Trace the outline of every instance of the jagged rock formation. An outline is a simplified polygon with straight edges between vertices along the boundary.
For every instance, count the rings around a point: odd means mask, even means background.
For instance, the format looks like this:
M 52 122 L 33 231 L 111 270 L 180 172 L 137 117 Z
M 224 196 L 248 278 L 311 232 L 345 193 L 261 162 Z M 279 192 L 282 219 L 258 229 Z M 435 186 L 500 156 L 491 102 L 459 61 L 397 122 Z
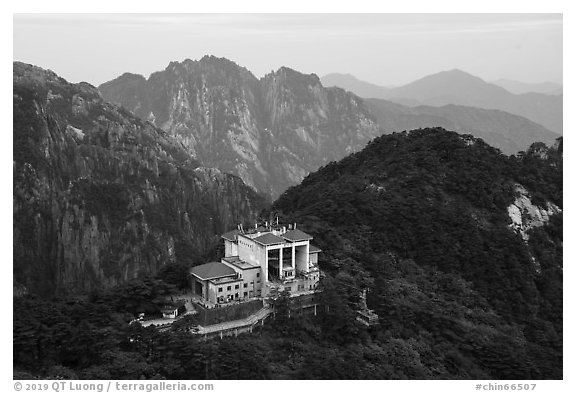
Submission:
M 185 261 L 202 254 L 217 241 L 218 235 L 240 221 L 252 219 L 267 203 L 237 177 L 213 169 L 202 167 L 188 153 L 179 141 L 154 126 L 135 117 L 124 109 L 105 102 L 96 88 L 86 83 L 70 84 L 50 71 L 22 63 L 14 63 L 13 127 L 14 145 L 13 177 L 14 279 L 19 293 L 58 294 L 83 291 L 102 286 L 107 286 L 145 274 L 152 274 L 168 262 Z
M 533 204 L 528 191 L 523 186 L 518 184 L 515 188 L 515 199 L 513 203 L 508 206 L 508 213 L 512 222 L 510 224 L 513 229 L 520 233 L 523 239 L 527 241 L 529 237 L 528 232 L 533 228 L 539 227 L 547 223 L 550 219 L 550 217 L 561 212 L 561 209 L 553 203 L 546 201 L 546 207 L 541 207 Z
M 298 183 L 310 172 L 329 162 L 363 148 L 368 141 L 382 132 L 359 98 L 338 88 L 324 88 L 316 75 L 305 75 L 284 67 L 257 80 L 251 72 L 226 59 L 206 56 L 198 61 L 173 62 L 163 71 L 154 73 L 147 80 L 140 75 L 126 74 L 99 87 L 103 97 L 112 102 L 120 104 L 141 118 L 149 120 L 174 136 L 203 164 L 240 176 L 248 185 L 275 198 L 289 187 Z

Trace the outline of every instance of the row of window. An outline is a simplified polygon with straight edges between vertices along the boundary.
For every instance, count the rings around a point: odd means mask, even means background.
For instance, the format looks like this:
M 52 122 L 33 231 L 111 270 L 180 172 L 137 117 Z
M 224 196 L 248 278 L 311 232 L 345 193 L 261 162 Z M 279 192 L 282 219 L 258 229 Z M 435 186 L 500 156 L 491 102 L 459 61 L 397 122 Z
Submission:
M 230 291 L 232 290 L 232 286 L 227 286 L 226 291 Z M 240 288 L 240 285 L 238 284 L 237 283 L 234 287 L 236 290 Z M 218 292 L 223 292 L 223 287 L 218 287 Z M 243 286 L 243 288 L 248 288 L 248 283 L 244 283 Z M 258 284 L 262 281 L 258 280 L 257 281 Z M 254 285 L 254 283 L 252 280 L 251 284 Z M 259 277 L 259 272 L 258 275 Z

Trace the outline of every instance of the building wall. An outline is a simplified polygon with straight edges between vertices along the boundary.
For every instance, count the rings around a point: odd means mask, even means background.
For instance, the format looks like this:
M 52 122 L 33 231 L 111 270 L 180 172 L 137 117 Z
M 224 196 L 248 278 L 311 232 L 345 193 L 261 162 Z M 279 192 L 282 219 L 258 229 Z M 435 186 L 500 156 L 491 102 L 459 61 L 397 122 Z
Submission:
M 261 264 L 256 258 L 256 251 L 258 244 L 252 240 L 248 238 L 243 236 L 238 236 L 238 254 L 239 258 L 252 264 L 259 265 Z
M 226 239 L 224 239 L 225 245 L 225 257 L 236 256 L 238 255 L 238 246 L 236 242 L 233 242 Z
M 309 263 L 312 264 L 317 265 L 318 263 L 318 253 L 311 253 L 313 254 L 309 254 Z
M 261 266 L 260 268 L 242 269 L 234 265 L 223 260 L 222 263 L 234 269 L 239 275 L 243 281 L 241 288 L 242 292 L 239 297 L 254 297 L 259 296 L 259 290 L 261 290 L 263 279 L 262 270 Z M 247 294 L 243 295 L 245 291 Z M 246 284 L 246 287 L 243 285 Z
M 208 290 L 209 294 L 207 298 L 211 302 L 218 303 L 218 298 L 222 297 L 225 302 L 228 296 L 232 296 L 233 300 L 237 300 L 243 298 L 242 281 L 235 281 L 235 282 L 219 284 L 208 283 Z M 238 294 L 238 297 L 235 295 Z M 235 287 L 238 286 L 238 288 Z M 230 287 L 230 289 L 227 288 Z M 221 289 L 221 291 L 218 290 Z
M 309 241 L 304 242 L 300 242 L 296 243 L 295 251 L 296 267 L 297 271 L 309 272 Z

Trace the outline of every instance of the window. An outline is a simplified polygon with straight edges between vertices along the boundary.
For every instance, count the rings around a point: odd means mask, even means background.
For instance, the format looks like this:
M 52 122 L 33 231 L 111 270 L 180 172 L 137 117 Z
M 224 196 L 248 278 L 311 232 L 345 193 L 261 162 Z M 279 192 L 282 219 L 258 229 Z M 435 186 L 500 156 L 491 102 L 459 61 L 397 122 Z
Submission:
M 230 291 L 231 290 L 231 286 L 227 286 L 227 291 Z
M 220 286 L 218 289 L 218 292 L 222 292 L 223 290 L 222 286 L 221 288 Z
M 257 283 L 260 283 L 262 281 L 258 280 L 257 279 Z
M 244 283 L 243 286 L 245 288 L 249 287 L 248 286 L 248 283 Z
M 248 293 L 246 292 L 244 292 L 244 297 L 247 297 L 248 295 Z
M 239 285 L 237 285 L 239 284 L 235 285 L 235 289 L 239 289 Z
M 256 277 L 260 277 L 260 273 L 258 273 L 257 272 Z

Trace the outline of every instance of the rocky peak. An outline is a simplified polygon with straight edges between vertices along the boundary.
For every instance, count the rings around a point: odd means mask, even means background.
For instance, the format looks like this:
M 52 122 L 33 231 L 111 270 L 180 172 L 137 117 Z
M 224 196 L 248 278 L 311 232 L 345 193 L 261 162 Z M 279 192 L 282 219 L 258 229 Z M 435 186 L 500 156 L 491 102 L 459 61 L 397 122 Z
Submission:
M 117 80 L 101 85 L 101 92 L 108 100 L 121 104 L 143 119 L 153 119 L 154 123 L 181 141 L 188 151 L 207 167 L 217 167 L 226 172 L 240 176 L 245 183 L 260 191 L 275 197 L 291 185 L 298 183 L 311 170 L 362 147 L 372 138 L 380 134 L 380 130 L 359 99 L 348 92 L 324 89 L 317 75 L 306 75 L 284 66 L 259 80 L 248 70 L 227 59 L 206 56 L 197 61 L 188 59 L 183 62 L 173 62 L 163 71 L 152 74 L 146 83 L 136 89 Z
M 218 240 L 218 235 L 243 220 L 252 220 L 266 204 L 265 200 L 244 184 L 238 177 L 210 169 L 197 170 L 198 164 L 177 138 L 115 105 L 104 102 L 90 84 L 71 84 L 51 73 L 32 66 L 15 64 L 14 91 L 14 222 L 14 280 L 32 293 L 51 295 L 57 293 L 80 292 L 102 286 L 108 286 L 146 274 L 153 274 L 165 264 L 177 261 L 185 262 L 209 250 Z

